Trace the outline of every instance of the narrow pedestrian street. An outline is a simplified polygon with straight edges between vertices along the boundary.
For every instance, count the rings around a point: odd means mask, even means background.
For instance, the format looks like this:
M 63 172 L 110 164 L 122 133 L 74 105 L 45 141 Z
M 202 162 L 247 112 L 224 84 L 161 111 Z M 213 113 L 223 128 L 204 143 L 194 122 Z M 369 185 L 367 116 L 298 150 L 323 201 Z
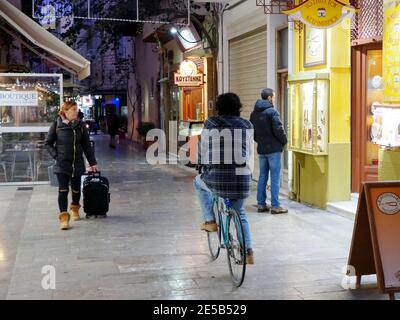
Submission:
M 243 286 L 237 289 L 231 284 L 225 251 L 221 252 L 219 259 L 213 262 L 209 257 L 206 234 L 198 229 L 201 222 L 199 205 L 192 183 L 195 172 L 178 165 L 149 166 L 146 161 L 143 148 L 126 140 L 119 141 L 116 149 L 108 149 L 108 136 L 100 135 L 91 136 L 95 143 L 100 172 L 109 179 L 111 191 L 111 205 L 108 218 L 71 222 L 73 228 L 67 232 L 58 230 L 57 188 L 49 185 L 34 186 L 32 190 L 7 186 L 0 186 L 0 299 L 388 299 L 377 291 L 376 277 L 365 277 L 361 290 L 344 290 L 341 285 L 343 277 L 342 270 L 346 264 L 354 222 L 345 217 L 286 200 L 282 204 L 289 208 L 289 213 L 284 215 L 258 214 L 255 206 L 255 190 L 246 204 L 254 243 L 255 266 L 248 266 Z M 42 289 L 42 268 L 47 265 L 54 266 L 56 273 L 56 289 L 47 290 Z

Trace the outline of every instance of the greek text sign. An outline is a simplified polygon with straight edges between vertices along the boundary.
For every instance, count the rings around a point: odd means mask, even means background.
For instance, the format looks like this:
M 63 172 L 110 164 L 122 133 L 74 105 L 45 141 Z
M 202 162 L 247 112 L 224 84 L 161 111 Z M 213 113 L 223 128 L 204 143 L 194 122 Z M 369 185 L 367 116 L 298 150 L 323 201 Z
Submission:
M 0 106 L 38 106 L 38 93 L 35 91 L 0 91 Z
M 183 76 L 178 73 L 175 73 L 175 84 L 179 86 L 199 86 L 203 84 L 203 74 L 198 74 L 194 76 Z
M 354 13 L 356 8 L 348 4 L 348 1 L 342 0 L 343 1 L 333 0 L 307 0 L 289 10 L 284 10 L 283 13 L 287 14 L 292 20 L 299 20 L 308 25 L 315 28 L 330 28 L 338 24 L 344 19 Z
M 174 76 L 174 81 L 176 85 L 188 87 L 189 86 L 199 86 L 203 84 L 203 74 L 198 72 L 197 66 L 194 62 L 189 60 L 186 60 L 181 63 L 179 73 L 175 73 Z

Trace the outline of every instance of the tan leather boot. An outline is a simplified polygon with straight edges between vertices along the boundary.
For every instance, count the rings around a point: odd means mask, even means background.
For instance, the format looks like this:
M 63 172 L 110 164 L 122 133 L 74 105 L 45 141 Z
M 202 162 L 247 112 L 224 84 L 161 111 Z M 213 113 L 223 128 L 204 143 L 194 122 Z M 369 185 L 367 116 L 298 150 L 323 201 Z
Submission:
M 78 205 L 70 204 L 70 209 L 73 222 L 74 221 L 79 221 L 80 219 L 79 208 L 80 210 L 80 205 Z
M 67 230 L 71 227 L 69 225 L 70 216 L 68 212 L 62 212 L 59 214 L 60 228 L 62 230 Z

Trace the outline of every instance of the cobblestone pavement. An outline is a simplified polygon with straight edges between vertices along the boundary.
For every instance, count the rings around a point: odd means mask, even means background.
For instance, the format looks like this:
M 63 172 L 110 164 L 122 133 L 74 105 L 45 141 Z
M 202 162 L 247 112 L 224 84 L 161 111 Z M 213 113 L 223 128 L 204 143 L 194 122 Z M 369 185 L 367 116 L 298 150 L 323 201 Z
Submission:
M 58 230 L 57 189 L 48 185 L 34 186 L 33 190 L 18 191 L 16 187 L 0 187 L 0 299 L 388 299 L 377 291 L 376 277 L 366 277 L 360 290 L 344 290 L 341 285 L 343 268 L 346 264 L 354 221 L 338 215 L 286 200 L 282 203 L 290 209 L 289 214 L 276 216 L 257 212 L 255 208 L 255 190 L 247 205 L 254 244 L 255 265 L 248 267 L 245 282 L 241 288 L 234 288 L 230 281 L 225 251 L 221 252 L 220 258 L 213 262 L 209 258 L 206 234 L 198 229 L 201 221 L 198 201 L 192 186 L 194 172 L 177 165 L 150 166 L 146 163 L 142 148 L 127 141 L 121 141 L 115 150 L 108 148 L 107 136 L 93 136 L 96 143 L 96 153 L 102 173 L 109 178 L 111 186 L 111 205 L 108 219 L 94 219 L 72 222 L 72 229 L 68 231 Z M 56 275 L 56 289 L 47 291 L 42 288 L 42 268 L 47 265 L 55 266 Z

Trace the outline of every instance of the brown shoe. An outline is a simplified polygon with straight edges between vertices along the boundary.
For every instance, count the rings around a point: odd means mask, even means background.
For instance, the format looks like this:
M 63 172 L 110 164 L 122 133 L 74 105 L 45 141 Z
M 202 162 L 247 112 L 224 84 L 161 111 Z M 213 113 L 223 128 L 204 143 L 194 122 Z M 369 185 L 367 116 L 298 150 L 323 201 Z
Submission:
M 253 250 L 249 248 L 248 250 L 247 248 L 246 257 L 246 264 L 250 264 L 253 265 L 254 263 L 254 257 Z
M 287 209 L 280 207 L 275 207 L 277 208 L 272 208 L 271 210 L 271 214 L 280 214 L 287 213 L 288 211 Z
M 218 230 L 218 226 L 215 221 L 209 221 L 211 222 L 206 222 L 201 225 L 201 230 L 203 230 L 209 232 L 217 232 Z
M 259 213 L 264 212 L 269 212 L 271 208 L 269 205 L 259 205 L 257 206 L 258 210 Z

